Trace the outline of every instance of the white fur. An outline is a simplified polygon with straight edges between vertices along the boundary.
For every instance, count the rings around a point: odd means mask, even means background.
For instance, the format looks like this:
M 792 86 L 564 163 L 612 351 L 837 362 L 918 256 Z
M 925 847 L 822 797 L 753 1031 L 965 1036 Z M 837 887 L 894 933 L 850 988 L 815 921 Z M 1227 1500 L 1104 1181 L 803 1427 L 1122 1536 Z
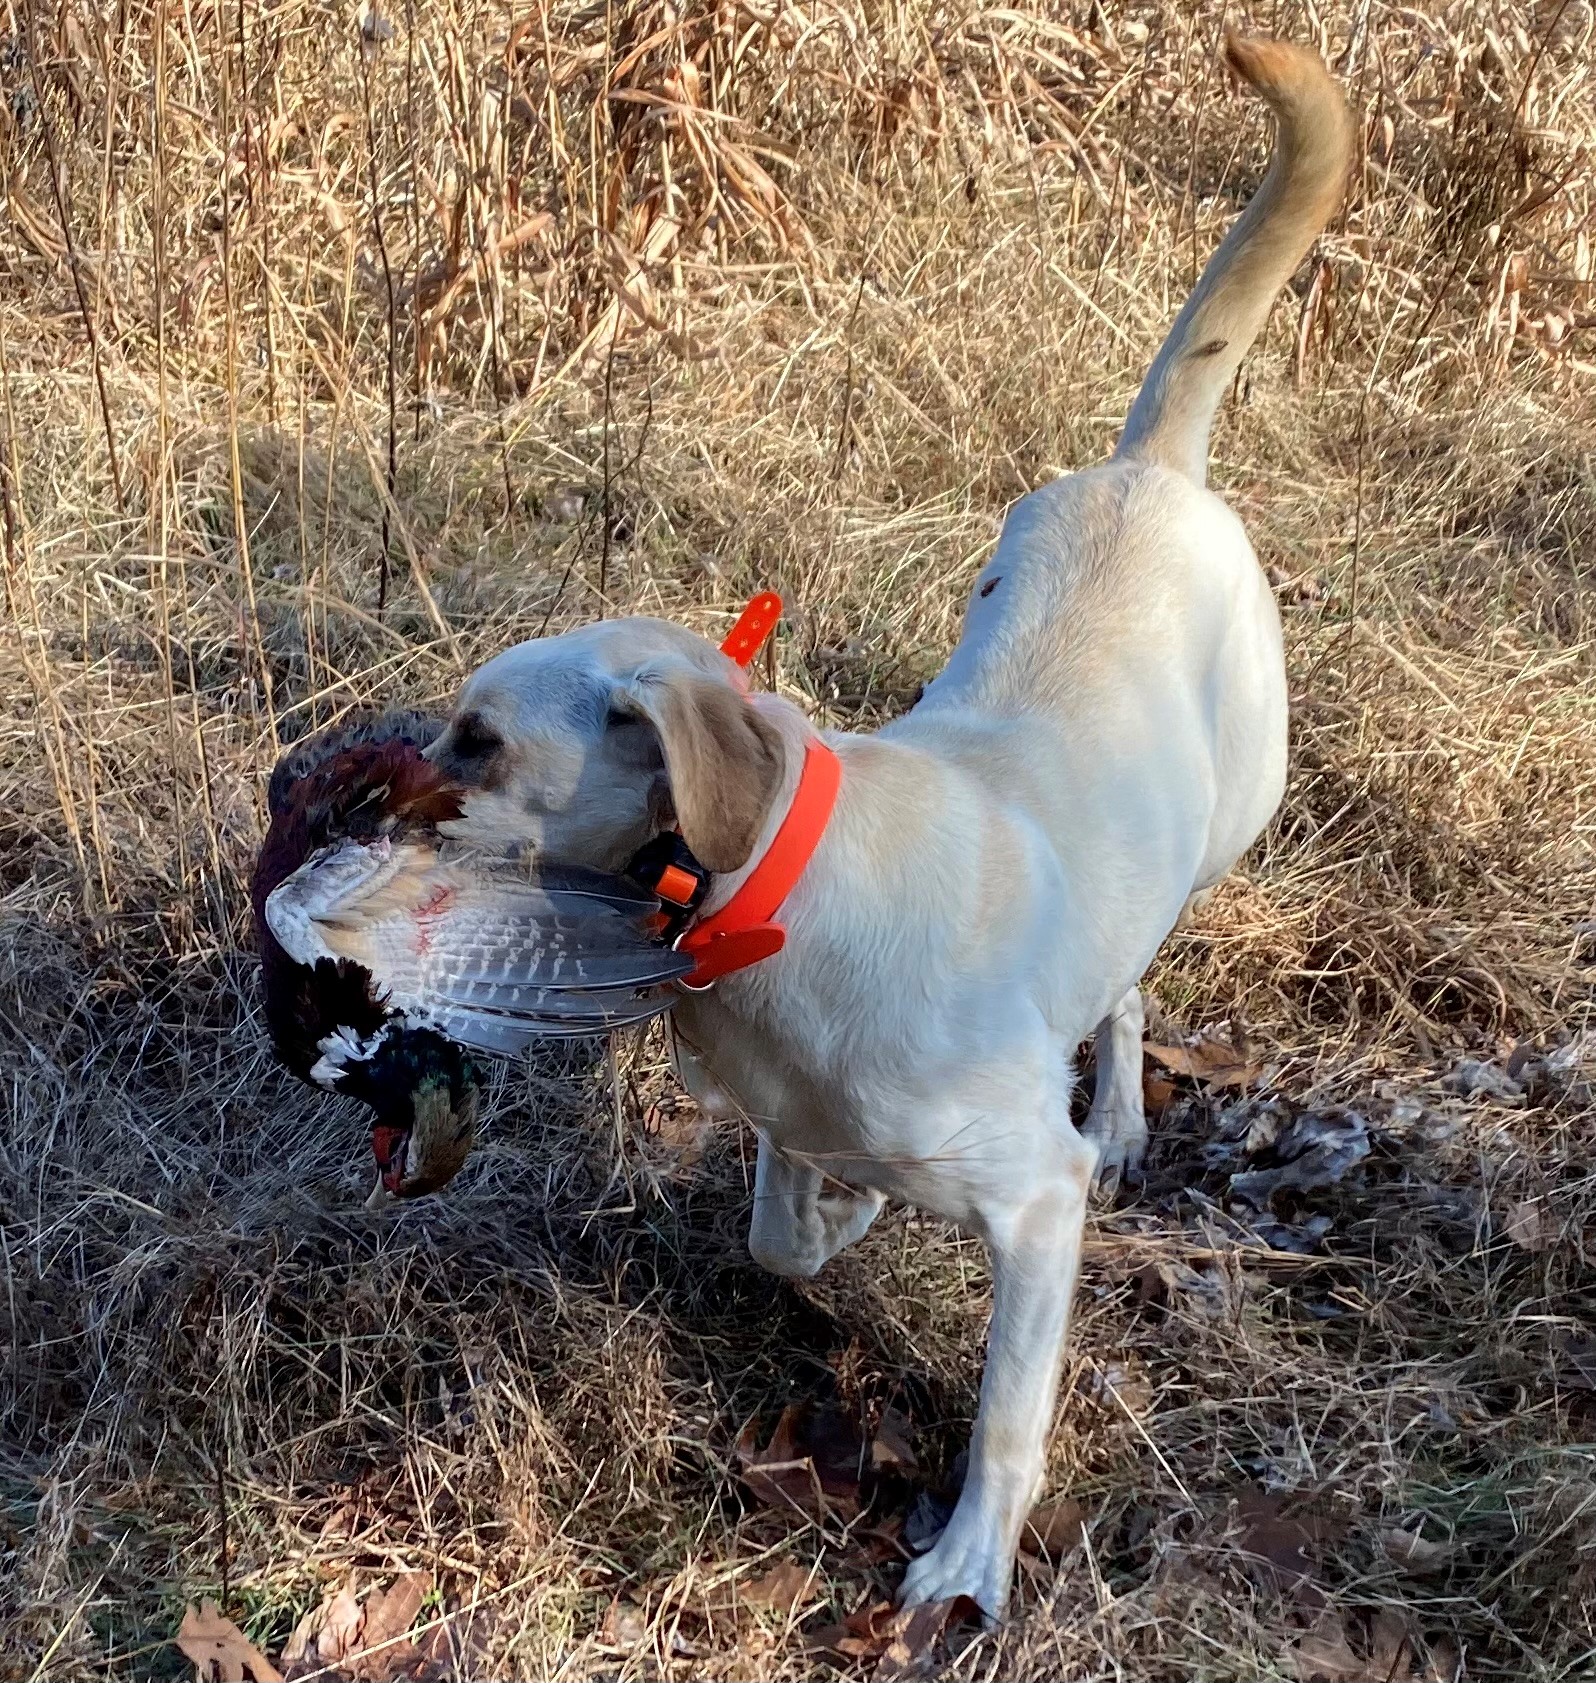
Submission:
M 962 641 L 917 708 L 875 737 L 829 735 L 844 772 L 832 823 L 781 915 L 789 936 L 779 956 L 681 1001 L 674 1014 L 682 1076 L 706 1110 L 745 1117 L 760 1130 L 751 1252 L 774 1272 L 807 1277 L 864 1232 L 888 1198 L 916 1204 L 980 1236 L 992 1254 L 995 1304 L 966 1484 L 945 1534 L 906 1574 L 906 1602 L 969 1594 L 993 1617 L 1005 1606 L 1019 1533 L 1040 1484 L 1092 1179 L 1135 1167 L 1144 1145 L 1138 980 L 1166 935 L 1255 839 L 1280 801 L 1286 769 L 1287 692 L 1276 607 L 1239 521 L 1199 480 L 1213 403 L 1283 282 L 1338 198 L 1346 129 L 1338 94 L 1313 55 L 1267 43 L 1235 43 L 1232 61 L 1275 105 L 1283 134 L 1261 207 L 1223 247 L 1156 364 L 1157 382 L 1116 460 L 1048 485 L 1016 505 L 971 597 Z M 679 651 L 680 632 L 638 620 L 510 650 L 472 678 L 463 701 L 505 735 L 523 766 L 566 766 L 564 794 L 527 770 L 490 787 L 482 824 L 535 837 L 597 835 L 613 799 L 610 840 L 585 843 L 596 864 L 641 822 L 646 784 L 614 798 L 619 762 L 564 722 L 644 660 Z M 811 727 L 788 702 L 755 698 L 784 741 L 785 780 L 752 857 L 759 858 L 789 806 Z M 1099 1083 L 1084 1134 L 1069 1119 L 1075 1050 L 1096 1029 Z M 717 879 L 713 907 L 734 893 L 740 873 Z

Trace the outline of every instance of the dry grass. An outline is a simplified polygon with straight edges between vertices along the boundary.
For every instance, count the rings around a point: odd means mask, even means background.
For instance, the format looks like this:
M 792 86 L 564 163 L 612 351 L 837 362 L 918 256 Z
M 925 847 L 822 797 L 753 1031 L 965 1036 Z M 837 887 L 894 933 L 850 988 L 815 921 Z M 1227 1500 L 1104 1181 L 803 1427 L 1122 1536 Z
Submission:
M 507 1074 L 484 1146 L 450 1194 L 387 1218 L 363 1214 L 360 1122 L 296 1089 L 264 1053 L 243 888 L 274 747 L 358 701 L 426 699 L 508 639 L 638 608 L 718 629 L 756 585 L 788 597 L 777 680 L 829 721 L 872 725 L 906 704 L 949 649 L 962 596 L 1008 501 L 1055 471 L 1102 457 L 1172 310 L 1262 164 L 1267 130 L 1215 68 L 1221 7 L 963 9 L 903 0 L 406 6 L 362 19 L 312 0 L 12 4 L 0 50 L 3 633 L 0 637 L 0 1234 L 6 1251 L 0 1674 L 26 1678 L 173 1676 L 179 1603 L 209 1592 L 272 1651 L 332 1584 L 432 1571 L 449 1605 L 483 1604 L 477 1675 L 800 1677 L 821 1669 L 794 1623 L 738 1604 L 734 1586 L 787 1557 L 818 1568 L 811 1599 L 822 1622 L 890 1580 L 855 1530 L 799 1527 L 745 1505 L 730 1463 L 739 1427 L 794 1395 L 907 1408 L 934 1477 L 972 1414 L 984 1293 L 979 1255 L 933 1224 L 899 1215 L 804 1291 L 759 1276 L 742 1253 L 747 1146 L 732 1137 L 685 1165 L 641 1121 L 664 1079 L 652 1044 L 631 1062 L 619 1128 L 593 1075 Z M 1268 843 L 1151 980 L 1173 1020 L 1244 1022 L 1294 1103 L 1350 1102 L 1376 1124 L 1376 1153 L 1326 1202 L 1334 1226 L 1306 1260 L 1262 1249 L 1222 1213 L 1206 1101 L 1176 1107 L 1145 1194 L 1096 1220 L 1051 1481 L 1086 1504 L 1091 1547 L 1023 1585 L 1012 1624 L 954 1661 L 958 1676 L 1280 1677 L 1321 1593 L 1356 1634 L 1383 1608 L 1428 1640 L 1433 1676 L 1572 1678 L 1596 1672 L 1592 1233 L 1596 1111 L 1585 1083 L 1511 1107 L 1441 1090 L 1455 1059 L 1566 1039 L 1591 1024 L 1596 676 L 1592 10 L 1586 0 L 1424 12 L 1363 0 L 1249 18 L 1320 42 L 1345 71 L 1365 122 L 1356 197 L 1252 359 L 1216 434 L 1215 473 L 1280 576 L 1297 708 L 1294 782 Z M 1312 1595 L 1243 1569 L 1224 1516 L 1258 1485 L 1293 1492 L 1322 1519 Z M 1419 1521 L 1447 1550 L 1427 1576 L 1393 1565 L 1379 1532 Z M 1503 1219 L 1535 1198 L 1544 1248 L 1514 1243 Z M 644 1615 L 603 1623 L 617 1594 Z

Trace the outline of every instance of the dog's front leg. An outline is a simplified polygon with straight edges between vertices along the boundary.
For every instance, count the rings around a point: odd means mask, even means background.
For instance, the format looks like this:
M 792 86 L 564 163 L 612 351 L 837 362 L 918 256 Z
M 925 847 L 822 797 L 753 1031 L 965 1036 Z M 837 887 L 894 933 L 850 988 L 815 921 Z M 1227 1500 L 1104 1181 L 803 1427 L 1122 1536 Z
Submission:
M 817 1167 L 788 1159 L 761 1135 L 757 1152 L 754 1202 L 749 1238 L 750 1255 L 764 1268 L 781 1276 L 811 1278 L 830 1258 L 861 1237 L 886 1202 L 882 1194 L 871 1191 L 860 1192 L 828 1179 Z
M 969 1595 L 994 1622 L 1006 1605 L 1020 1533 L 1044 1473 L 1046 1445 L 1079 1265 L 1084 1217 L 1095 1152 L 1072 1132 L 1055 1146 L 1053 1163 L 1039 1165 L 1022 1201 L 987 1214 L 986 1235 L 993 1262 L 994 1292 L 987 1355 L 964 1487 L 945 1531 L 932 1549 L 908 1567 L 900 1598 L 905 1605 Z

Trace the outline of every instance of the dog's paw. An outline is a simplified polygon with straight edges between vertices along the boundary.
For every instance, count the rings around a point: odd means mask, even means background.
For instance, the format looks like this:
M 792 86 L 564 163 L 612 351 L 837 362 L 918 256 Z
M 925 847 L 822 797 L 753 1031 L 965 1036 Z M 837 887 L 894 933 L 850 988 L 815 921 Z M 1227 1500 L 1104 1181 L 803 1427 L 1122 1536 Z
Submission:
M 929 1551 L 909 1564 L 898 1597 L 898 1605 L 904 1607 L 967 1596 L 980 1607 L 984 1624 L 991 1629 L 1001 1620 L 1008 1598 L 1013 1570 L 1013 1559 L 996 1538 L 960 1533 L 956 1519 Z
M 1121 1184 L 1139 1182 L 1149 1136 L 1145 1118 L 1112 1112 L 1093 1112 L 1081 1130 L 1098 1155 L 1093 1175 L 1093 1190 L 1101 1198 L 1108 1199 L 1116 1195 Z

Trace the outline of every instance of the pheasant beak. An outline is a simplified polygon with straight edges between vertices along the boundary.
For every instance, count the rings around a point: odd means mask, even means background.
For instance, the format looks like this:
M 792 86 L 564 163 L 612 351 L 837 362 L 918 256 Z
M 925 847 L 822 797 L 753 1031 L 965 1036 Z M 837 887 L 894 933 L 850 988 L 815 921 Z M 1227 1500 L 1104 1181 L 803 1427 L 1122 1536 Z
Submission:
M 377 1164 L 379 1180 L 373 1194 L 374 1199 L 380 1191 L 392 1197 L 403 1196 L 410 1135 L 409 1128 L 378 1124 L 373 1126 L 371 1133 L 372 1145 Z
M 474 1088 L 467 1090 L 458 1105 L 452 1104 L 448 1083 L 429 1079 L 418 1086 L 411 1098 L 412 1118 L 407 1126 L 384 1122 L 373 1124 L 371 1138 L 379 1179 L 366 1203 L 376 1209 L 394 1199 L 410 1199 L 443 1189 L 463 1165 L 474 1142 L 477 1096 Z

